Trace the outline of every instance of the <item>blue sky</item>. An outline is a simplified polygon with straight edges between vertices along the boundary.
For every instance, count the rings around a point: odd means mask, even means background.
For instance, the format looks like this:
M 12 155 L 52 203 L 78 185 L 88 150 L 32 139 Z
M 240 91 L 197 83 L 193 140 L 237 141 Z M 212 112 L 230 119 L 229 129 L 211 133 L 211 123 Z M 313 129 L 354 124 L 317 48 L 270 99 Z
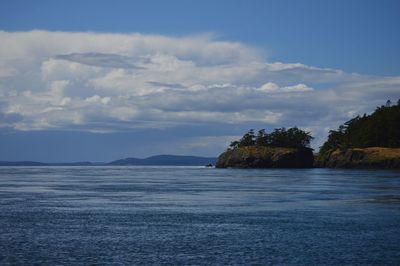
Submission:
M 350 72 L 377 75 L 397 75 L 400 70 L 400 36 L 398 32 L 400 3 L 396 1 L 373 1 L 369 0 L 359 1 L 321 1 L 315 0 L 293 1 L 288 0 L 264 1 L 166 1 L 88 1 L 6 1 L 2 0 L 0 12 L 0 25 L 3 30 L 12 31 L 23 31 L 35 29 L 44 29 L 52 31 L 134 32 L 180 36 L 208 32 L 214 33 L 222 39 L 242 42 L 259 47 L 265 51 L 268 57 L 276 61 L 297 62 L 315 66 L 337 68 Z
M 0 6 L 0 60 L 0 160 L 77 161 L 81 160 L 104 161 L 131 156 L 142 157 L 160 153 L 206 155 L 218 155 L 228 142 L 251 128 L 269 128 L 295 125 L 311 130 L 316 137 L 313 147 L 318 147 L 326 136 L 327 132 L 354 115 L 370 111 L 388 98 L 400 99 L 400 35 L 397 30 L 400 23 L 399 1 L 1 1 Z

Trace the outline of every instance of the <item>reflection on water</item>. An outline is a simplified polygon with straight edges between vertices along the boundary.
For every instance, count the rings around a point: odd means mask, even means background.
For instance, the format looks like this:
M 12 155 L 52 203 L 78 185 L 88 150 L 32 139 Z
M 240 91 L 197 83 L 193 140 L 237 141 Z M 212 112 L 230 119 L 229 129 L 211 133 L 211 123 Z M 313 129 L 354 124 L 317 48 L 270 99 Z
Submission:
M 219 169 L 191 167 L 0 167 L 0 264 L 185 264 L 370 264 L 399 265 L 400 257 L 400 172 L 384 171 L 314 169 L 289 170 L 257 170 Z

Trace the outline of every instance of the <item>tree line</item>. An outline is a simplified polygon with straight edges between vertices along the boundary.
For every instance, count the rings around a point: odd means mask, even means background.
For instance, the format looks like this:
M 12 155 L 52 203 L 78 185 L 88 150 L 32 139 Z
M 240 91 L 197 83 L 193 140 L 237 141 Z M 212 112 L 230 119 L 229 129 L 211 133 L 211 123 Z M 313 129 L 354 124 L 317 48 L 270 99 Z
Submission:
M 281 147 L 300 148 L 310 146 L 310 142 L 313 138 L 310 133 L 302 130 L 296 127 L 291 128 L 287 129 L 283 127 L 281 128 L 276 128 L 273 132 L 269 133 L 264 129 L 259 130 L 256 135 L 253 128 L 245 134 L 243 136 L 240 140 L 231 142 L 230 148 L 235 148 L 249 146 Z
M 400 98 L 394 106 L 389 99 L 386 104 L 379 107 L 370 115 L 357 116 L 341 125 L 338 129 L 329 131 L 328 139 L 320 148 L 319 154 L 323 154 L 331 150 L 340 149 L 375 147 L 383 147 L 400 148 Z M 270 134 L 264 129 L 258 130 L 257 135 L 253 128 L 243 135 L 241 139 L 231 142 L 230 149 L 249 146 L 282 147 L 299 148 L 306 147 L 310 147 L 310 142 L 313 138 L 310 133 L 295 127 L 287 129 L 283 127 L 275 129 Z
M 389 100 L 385 106 L 377 107 L 375 111 L 370 115 L 364 114 L 362 117 L 358 116 L 346 122 L 336 130 L 330 130 L 327 141 L 320 147 L 320 154 L 323 154 L 330 150 L 337 149 L 357 148 L 376 147 L 383 147 L 400 148 L 400 99 L 396 105 L 392 106 Z

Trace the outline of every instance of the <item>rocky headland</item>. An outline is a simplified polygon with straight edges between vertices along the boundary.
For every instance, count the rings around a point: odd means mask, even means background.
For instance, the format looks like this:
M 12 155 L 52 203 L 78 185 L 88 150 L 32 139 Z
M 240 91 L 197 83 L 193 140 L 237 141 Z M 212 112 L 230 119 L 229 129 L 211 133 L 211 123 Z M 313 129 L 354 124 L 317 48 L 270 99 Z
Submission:
M 400 99 L 397 105 L 391 106 L 391 102 L 388 100 L 385 106 L 377 107 L 375 111 L 370 115 L 356 116 L 343 124 L 336 130 L 331 130 L 327 139 L 320 149 L 315 162 L 315 167 L 346 168 L 357 168 L 400 169 Z
M 216 166 L 218 168 L 225 168 L 229 167 L 236 168 L 309 168 L 313 167 L 314 158 L 312 149 L 304 147 L 300 148 L 271 147 L 255 146 L 246 146 L 244 147 L 237 147 L 226 151 L 219 156 Z

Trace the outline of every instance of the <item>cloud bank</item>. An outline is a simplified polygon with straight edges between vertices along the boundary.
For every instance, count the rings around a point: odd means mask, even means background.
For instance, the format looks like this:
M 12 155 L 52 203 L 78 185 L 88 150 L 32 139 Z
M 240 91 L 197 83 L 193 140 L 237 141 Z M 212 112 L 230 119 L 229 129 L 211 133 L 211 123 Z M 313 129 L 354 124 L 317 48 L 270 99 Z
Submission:
M 77 130 L 95 132 L 115 132 L 142 129 L 167 128 L 188 125 L 242 125 L 247 128 L 249 124 L 262 125 L 267 128 L 296 125 L 311 130 L 321 141 L 328 131 L 352 116 L 369 112 L 389 99 L 396 100 L 400 97 L 400 77 L 381 77 L 347 73 L 339 69 L 320 68 L 297 63 L 268 62 L 260 50 L 237 42 L 221 41 L 208 35 L 177 37 L 156 35 L 53 32 L 35 30 L 27 32 L 0 32 L 0 127 L 18 130 Z M 201 136 L 211 142 L 214 138 Z M 197 141 L 187 145 L 196 145 Z

